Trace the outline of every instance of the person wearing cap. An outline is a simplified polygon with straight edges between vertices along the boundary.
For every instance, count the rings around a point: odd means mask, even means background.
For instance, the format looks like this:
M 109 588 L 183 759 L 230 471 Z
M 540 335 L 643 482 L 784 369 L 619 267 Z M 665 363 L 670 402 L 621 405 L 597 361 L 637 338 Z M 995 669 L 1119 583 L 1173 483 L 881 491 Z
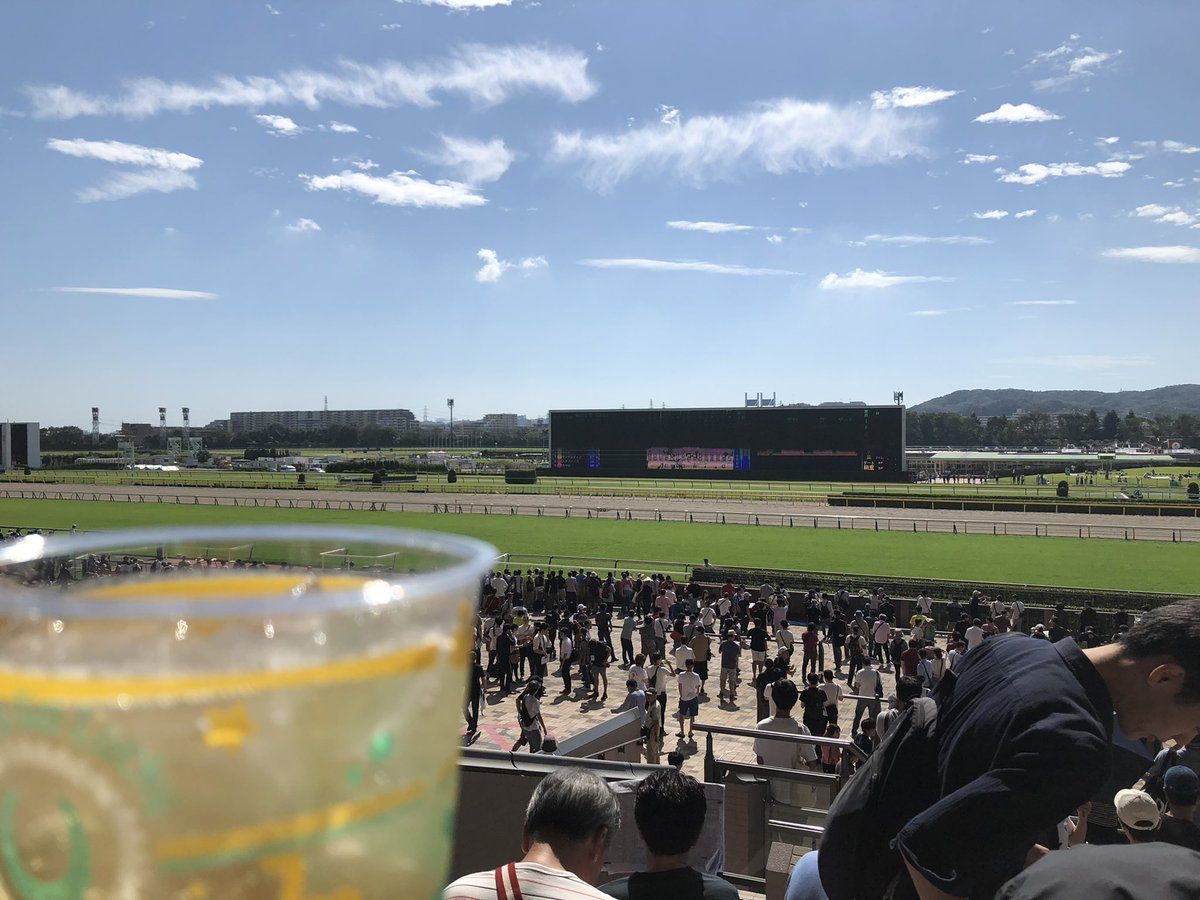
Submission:
M 1161 810 L 1156 801 L 1148 794 L 1143 791 L 1132 789 L 1125 789 L 1117 792 L 1113 800 L 1118 820 L 1128 840 L 1132 844 L 1153 842 L 1157 840 L 1157 831 L 1162 815 Z
M 1177 765 L 1169 769 L 1163 777 L 1163 788 L 1166 799 L 1166 809 L 1160 821 L 1158 832 L 1158 840 L 1195 850 L 1200 851 L 1200 829 L 1194 821 L 1198 802 L 1200 798 L 1200 776 L 1187 766 Z

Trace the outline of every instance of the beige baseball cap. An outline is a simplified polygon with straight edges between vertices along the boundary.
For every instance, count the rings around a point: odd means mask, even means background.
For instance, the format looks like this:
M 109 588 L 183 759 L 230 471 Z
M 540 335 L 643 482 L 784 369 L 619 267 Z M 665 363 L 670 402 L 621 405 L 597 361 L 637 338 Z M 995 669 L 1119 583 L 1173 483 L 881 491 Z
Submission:
M 1161 811 L 1156 801 L 1148 794 L 1139 790 L 1125 789 L 1117 792 L 1114 798 L 1114 804 L 1118 818 L 1128 828 L 1139 831 L 1151 831 L 1157 828 L 1161 819 Z

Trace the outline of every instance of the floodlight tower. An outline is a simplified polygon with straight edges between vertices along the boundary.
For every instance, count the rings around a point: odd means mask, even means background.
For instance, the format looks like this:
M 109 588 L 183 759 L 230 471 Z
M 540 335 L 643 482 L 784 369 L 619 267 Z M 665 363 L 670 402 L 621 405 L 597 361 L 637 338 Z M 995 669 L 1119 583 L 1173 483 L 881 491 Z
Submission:
M 160 446 L 162 450 L 166 450 L 168 446 L 167 440 L 166 411 L 166 407 L 159 407 Z
M 99 442 L 99 407 L 91 407 L 92 419 L 92 432 L 91 434 L 93 447 L 97 446 Z
M 187 453 L 190 447 L 189 442 L 189 437 L 190 423 L 189 419 L 190 413 L 190 408 L 186 407 L 182 407 L 182 447 L 185 454 Z
M 450 445 L 452 448 L 454 444 L 453 421 L 453 411 L 455 402 L 453 398 L 448 398 L 446 402 L 449 410 L 450 422 L 449 437 Z
M 893 399 L 896 405 L 902 406 L 904 402 L 904 395 L 903 391 L 897 391 L 893 393 Z

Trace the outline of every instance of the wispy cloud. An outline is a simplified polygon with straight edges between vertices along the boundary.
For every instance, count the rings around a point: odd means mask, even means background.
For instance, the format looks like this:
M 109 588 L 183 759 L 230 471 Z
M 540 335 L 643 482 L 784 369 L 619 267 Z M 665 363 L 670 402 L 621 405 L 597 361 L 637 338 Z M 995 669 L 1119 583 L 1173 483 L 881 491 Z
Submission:
M 294 222 L 285 226 L 286 230 L 293 233 L 316 232 L 320 231 L 321 227 L 317 222 L 310 218 L 301 217 Z
M 703 232 L 713 234 L 761 230 L 765 227 L 743 224 L 707 221 L 673 220 L 667 222 L 667 227 L 678 230 Z
M 1162 151 L 1189 155 L 1192 154 L 1200 153 L 1200 146 L 1188 145 L 1178 141 L 1172 140 L 1165 140 L 1161 142 Z
M 777 245 L 782 243 L 785 239 L 779 234 L 771 234 L 766 237 L 767 242 L 773 245 Z
M 1149 357 L 1137 356 L 1071 354 L 1065 355 L 1026 356 L 997 360 L 995 362 L 1008 365 L 1060 368 L 1084 371 L 1094 371 L 1118 368 L 1133 367 L 1150 365 L 1152 361 Z
M 1100 51 L 1088 46 L 1081 46 L 1077 36 L 1073 35 L 1070 39 L 1054 49 L 1036 54 L 1030 63 L 1030 67 L 1050 72 L 1047 76 L 1033 81 L 1032 85 L 1036 90 L 1043 91 L 1065 88 L 1086 81 L 1112 65 L 1122 51 Z
M 215 293 L 199 291 L 152 287 L 135 287 L 131 288 L 115 287 L 56 287 L 55 291 L 63 293 L 106 295 L 115 295 L 139 298 L 160 299 L 179 299 L 206 300 L 217 299 L 219 295 Z
M 888 91 L 876 91 L 871 94 L 873 108 L 878 109 L 905 108 L 915 108 L 928 106 L 945 100 L 957 95 L 961 91 L 953 90 L 948 90 L 924 86 L 911 86 L 907 87 L 896 87 Z
M 166 193 L 182 189 L 196 189 L 197 184 L 190 172 L 204 164 L 201 159 L 184 153 L 115 141 L 100 141 L 51 139 L 46 142 L 47 148 L 73 157 L 98 160 L 114 164 L 142 167 L 137 171 L 114 173 L 98 185 L 84 189 L 78 195 L 80 202 L 91 202 L 122 199 L 148 192 Z
M 756 171 L 780 174 L 817 171 L 827 168 L 850 168 L 892 162 L 925 152 L 921 142 L 932 121 L 919 114 L 782 99 L 757 104 L 744 112 L 731 115 L 696 116 L 672 125 L 656 123 L 605 135 L 586 136 L 579 132 L 555 134 L 551 157 L 559 163 L 579 163 L 589 186 L 603 191 L 636 174 L 669 173 L 697 185 Z
M 431 182 L 412 173 L 394 172 L 386 176 L 374 176 L 361 171 L 344 170 L 338 174 L 325 176 L 299 175 L 300 179 L 309 191 L 341 190 L 369 197 L 377 204 L 398 206 L 460 208 L 485 205 L 488 200 L 477 193 L 474 186 L 462 182 L 444 181 Z
M 980 220 L 997 220 L 1005 218 L 1009 215 L 1008 210 L 992 209 L 982 212 L 973 212 L 973 218 Z
M 356 133 L 360 130 L 353 125 L 336 121 L 331 121 L 328 126 L 329 130 L 335 133 Z
M 914 275 L 895 275 L 880 271 L 865 271 L 861 269 L 856 269 L 845 275 L 840 275 L 830 272 L 819 283 L 819 287 L 824 290 L 843 289 L 857 289 L 861 288 L 876 289 L 887 288 L 906 284 L 953 281 L 952 278 L 940 276 Z
M 742 276 L 798 276 L 804 273 L 771 268 L 758 268 L 690 260 L 664 260 L 641 258 L 594 258 L 579 260 L 581 265 L 604 269 L 628 269 L 669 272 L 690 272 Z
M 428 158 L 456 171 L 468 184 L 481 184 L 495 181 L 504 175 L 515 159 L 515 154 L 507 148 L 504 141 L 498 138 L 487 141 L 460 138 L 441 135 L 442 145 L 440 150 L 427 154 Z
M 1189 213 L 1178 206 L 1166 206 L 1158 204 L 1147 204 L 1136 208 L 1132 215 L 1143 218 L 1153 218 L 1157 223 L 1181 226 L 1200 227 L 1200 215 Z
M 1077 304 L 1077 301 L 1072 299 L 1050 299 L 1048 300 L 1021 300 L 1011 301 L 1009 305 L 1024 306 L 1072 306 Z
M 413 4 L 427 6 L 439 6 L 454 10 L 461 11 L 479 10 L 497 7 L 510 6 L 514 0 L 396 0 L 396 2 L 404 4 Z
M 864 242 L 898 246 L 939 245 L 955 245 L 974 246 L 992 244 L 991 240 L 986 238 L 960 235 L 934 236 L 915 234 L 887 235 L 882 234 L 871 234 L 864 237 Z
M 544 256 L 529 257 L 514 261 L 500 259 L 495 251 L 485 248 L 478 251 L 477 255 L 484 263 L 475 275 L 475 281 L 482 283 L 496 283 L 507 271 L 515 269 L 528 273 L 536 270 L 548 268 L 549 264 Z
M 660 104 L 657 108 L 660 123 L 669 126 L 674 126 L 679 124 L 681 114 L 678 108 L 670 105 Z
M 1027 209 L 1025 210 L 1019 211 L 1014 214 L 1014 218 L 1019 219 L 1029 218 L 1035 215 L 1039 211 L 1036 209 Z
M 528 45 L 499 46 L 465 45 L 448 57 L 417 65 L 389 62 L 371 65 L 346 60 L 333 72 L 302 68 L 272 76 L 219 76 L 207 83 L 169 82 L 149 77 L 126 82 L 121 93 L 111 95 L 83 93 L 62 85 L 31 85 L 26 88 L 36 117 L 66 119 L 82 116 L 113 115 L 139 119 L 165 112 L 181 112 L 218 107 L 260 108 L 269 105 L 299 104 L 313 110 L 328 102 L 353 107 L 389 108 L 402 105 L 435 106 L 441 94 L 458 94 L 480 104 L 496 105 L 521 92 L 540 92 L 574 103 L 590 98 L 598 89 L 587 73 L 587 57 L 576 51 Z
M 1106 249 L 1102 255 L 1108 258 L 1133 261 L 1172 264 L 1195 264 L 1200 263 L 1200 248 L 1188 246 L 1175 245 L 1173 246 L 1149 246 Z
M 1122 177 L 1132 166 L 1129 162 L 1111 160 L 1091 165 L 1082 165 L 1078 163 L 1030 164 L 1022 165 L 1014 172 L 1003 172 L 998 179 L 1000 182 L 1027 185 L 1037 184 L 1051 177 L 1072 177 L 1092 175 L 1108 178 Z
M 257 122 L 273 133 L 283 136 L 295 136 L 305 130 L 290 118 L 282 115 L 261 114 L 254 117 Z
M 1000 156 L 993 154 L 966 154 L 960 162 L 965 165 L 978 164 L 984 164 L 994 162 L 998 160 Z
M 977 116 L 973 121 L 985 124 L 1000 123 L 1004 124 L 1023 123 L 1036 123 L 1052 121 L 1062 119 L 1062 116 L 1028 103 L 1015 104 L 1003 103 L 1000 107 L 993 111 Z

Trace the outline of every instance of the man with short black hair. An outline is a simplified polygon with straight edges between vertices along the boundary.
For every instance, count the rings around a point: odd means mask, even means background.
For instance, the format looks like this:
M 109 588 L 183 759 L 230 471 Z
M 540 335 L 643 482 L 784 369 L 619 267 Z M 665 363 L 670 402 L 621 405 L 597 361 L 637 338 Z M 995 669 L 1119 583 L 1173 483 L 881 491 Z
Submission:
M 610 788 L 598 775 L 582 768 L 565 768 L 545 776 L 534 790 L 526 809 L 522 841 L 523 859 L 506 866 L 465 876 L 450 884 L 443 892 L 443 900 L 495 900 L 522 896 L 550 900 L 603 900 L 607 895 L 593 887 L 599 876 L 608 845 L 621 824 L 620 807 Z
M 1200 798 L 1200 777 L 1191 769 L 1183 765 L 1177 765 L 1169 768 L 1162 780 L 1167 807 L 1159 823 L 1158 840 L 1163 841 L 1196 850 L 1200 850 L 1200 830 L 1194 822 L 1198 802 Z
M 707 807 L 703 785 L 672 767 L 649 774 L 636 788 L 634 814 L 638 829 L 648 852 L 647 869 L 605 884 L 601 889 L 604 894 L 624 900 L 737 900 L 738 892 L 733 886 L 719 877 L 700 872 L 688 865 L 689 853 L 698 840 L 704 825 Z

